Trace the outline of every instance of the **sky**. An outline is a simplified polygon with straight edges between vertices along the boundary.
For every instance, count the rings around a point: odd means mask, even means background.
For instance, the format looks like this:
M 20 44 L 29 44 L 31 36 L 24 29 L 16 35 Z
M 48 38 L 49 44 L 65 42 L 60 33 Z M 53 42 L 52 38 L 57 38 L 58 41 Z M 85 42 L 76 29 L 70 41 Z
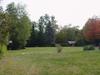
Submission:
M 57 24 L 60 26 L 69 25 L 67 24 L 72 24 L 73 26 L 77 26 L 77 25 L 81 28 L 83 27 L 88 19 L 94 16 L 99 16 L 100 18 L 100 0 L 3 0 L 1 6 L 2 4 L 5 9 L 6 5 L 12 2 L 23 4 L 27 5 L 26 6 L 26 9 L 31 20 L 33 21 L 37 21 L 39 18 L 41 16 L 45 14 L 49 14 L 51 17 L 53 14 L 53 17 L 54 15 L 57 21 Z

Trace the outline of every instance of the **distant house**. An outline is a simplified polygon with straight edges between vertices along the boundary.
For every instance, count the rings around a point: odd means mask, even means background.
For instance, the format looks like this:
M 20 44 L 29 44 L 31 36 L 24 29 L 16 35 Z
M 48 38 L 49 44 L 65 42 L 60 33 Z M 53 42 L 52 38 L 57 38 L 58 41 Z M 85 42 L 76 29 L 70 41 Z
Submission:
M 74 46 L 76 43 L 76 41 L 68 41 L 68 43 L 69 45 Z

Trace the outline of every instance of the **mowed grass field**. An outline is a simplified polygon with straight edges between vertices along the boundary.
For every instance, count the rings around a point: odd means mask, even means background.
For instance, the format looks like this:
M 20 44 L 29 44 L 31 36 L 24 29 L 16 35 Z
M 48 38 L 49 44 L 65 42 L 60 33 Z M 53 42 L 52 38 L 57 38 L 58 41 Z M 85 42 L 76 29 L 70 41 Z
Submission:
M 99 50 L 91 51 L 82 51 L 84 50 L 80 47 L 64 47 L 61 53 L 57 53 L 57 51 L 55 47 L 35 47 L 33 48 L 27 48 L 23 50 L 12 51 L 8 51 L 7 55 L 2 59 L 0 61 L 0 75 L 100 75 L 100 52 Z

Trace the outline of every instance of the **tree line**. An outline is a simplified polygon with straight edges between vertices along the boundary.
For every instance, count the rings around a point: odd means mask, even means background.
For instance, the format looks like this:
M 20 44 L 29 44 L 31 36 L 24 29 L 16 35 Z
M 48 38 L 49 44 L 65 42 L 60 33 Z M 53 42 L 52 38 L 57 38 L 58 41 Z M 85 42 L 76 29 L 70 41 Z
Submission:
M 87 23 L 83 29 L 79 29 L 79 27 L 77 26 L 72 26 L 71 24 L 67 25 L 66 25 L 63 27 L 58 27 L 61 26 L 57 24 L 57 20 L 56 20 L 55 16 L 51 16 L 47 14 L 46 14 L 42 16 L 41 15 L 39 19 L 36 23 L 36 21 L 31 22 L 28 16 L 28 13 L 26 11 L 24 6 L 20 4 L 17 4 L 17 6 L 14 2 L 9 4 L 8 4 L 6 8 L 6 10 L 2 10 L 4 9 L 1 7 L 0 8 L 0 51 L 1 53 L 4 47 L 5 50 L 4 46 L 7 47 L 7 48 L 13 50 L 26 48 L 24 47 L 28 46 L 26 47 L 43 46 L 55 46 L 56 43 L 58 43 L 64 46 L 71 46 L 68 41 L 75 41 L 75 46 L 82 46 L 87 44 L 88 40 L 84 38 L 86 38 L 83 33 L 86 29 Z
M 58 25 L 56 23 L 55 17 L 54 16 L 50 16 L 47 14 L 43 15 L 45 16 L 41 16 L 39 20 L 37 21 L 39 22 L 32 22 L 32 30 L 31 35 L 28 41 L 27 46 L 32 46 L 30 47 L 37 46 L 53 46 L 55 44 L 56 36 L 55 36 L 57 31 Z

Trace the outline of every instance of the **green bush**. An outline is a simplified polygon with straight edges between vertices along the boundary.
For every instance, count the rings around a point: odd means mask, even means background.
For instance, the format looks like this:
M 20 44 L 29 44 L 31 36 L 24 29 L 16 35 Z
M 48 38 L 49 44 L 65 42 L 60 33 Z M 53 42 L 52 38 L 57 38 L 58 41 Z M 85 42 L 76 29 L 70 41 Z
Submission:
M 83 50 L 95 50 L 95 47 L 92 45 L 86 45 L 88 46 L 84 46 Z

